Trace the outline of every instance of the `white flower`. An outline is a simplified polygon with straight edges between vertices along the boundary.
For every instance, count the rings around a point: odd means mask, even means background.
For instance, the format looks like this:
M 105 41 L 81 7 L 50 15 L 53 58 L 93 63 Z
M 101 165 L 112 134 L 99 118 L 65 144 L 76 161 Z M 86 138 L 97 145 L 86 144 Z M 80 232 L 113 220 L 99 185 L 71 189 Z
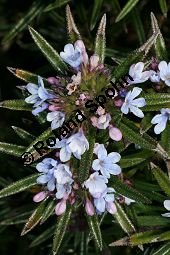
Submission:
M 72 67 L 75 68 L 79 67 L 81 63 L 82 59 L 81 53 L 81 49 L 79 47 L 75 46 L 75 48 L 72 44 L 68 43 L 70 44 L 65 45 L 64 50 L 64 52 L 60 52 L 60 57 L 67 63 Z
M 134 202 L 137 202 L 134 200 L 124 196 L 125 200 L 125 204 L 128 205 L 129 205 Z
M 142 83 L 149 79 L 150 73 L 150 71 L 145 71 L 143 72 L 144 67 L 144 63 L 143 62 L 139 62 L 136 64 L 131 65 L 130 69 L 129 70 L 129 74 L 133 79 L 133 81 L 128 78 L 127 80 L 129 84 L 133 84 Z
M 165 84 L 168 86 L 170 86 L 170 63 L 167 64 L 165 61 L 161 61 L 158 66 L 158 68 L 160 72 L 160 76 L 161 80 L 165 81 Z
M 101 195 L 99 198 L 95 198 L 94 200 L 94 204 L 96 208 L 98 213 L 103 213 L 106 209 L 109 213 L 113 214 L 117 212 L 117 210 L 115 204 L 113 203 L 115 199 L 114 194 L 115 190 L 112 188 L 107 188 Z
M 84 135 L 82 128 L 81 130 L 80 128 L 79 132 L 71 136 L 67 139 L 62 139 L 61 141 L 57 142 L 54 148 L 61 148 L 60 153 L 60 159 L 62 162 L 66 162 L 66 161 L 70 160 L 72 153 L 77 159 L 81 159 L 81 155 L 84 154 L 85 151 L 89 149 L 89 145 L 88 141 Z
M 156 72 L 152 70 L 150 72 L 150 80 L 155 83 L 159 83 L 160 81 L 160 72 L 158 72 L 160 71 Z
M 146 102 L 144 98 L 133 99 L 136 98 L 142 91 L 142 89 L 137 87 L 136 87 L 132 89 L 134 90 L 128 92 L 125 98 L 125 100 L 121 108 L 121 110 L 124 114 L 128 114 L 129 111 L 133 113 L 135 115 L 140 118 L 143 118 L 144 116 L 143 112 L 138 108 L 146 105 Z
M 92 174 L 91 174 L 89 178 L 84 182 L 84 186 L 88 189 L 89 189 L 90 194 L 95 198 L 99 198 L 104 191 L 107 187 L 106 183 L 108 183 L 108 182 L 107 178 L 104 177 L 97 172 L 96 172 Z
M 165 210 L 166 208 L 169 212 L 161 215 L 164 217 L 170 217 L 170 200 L 165 200 L 164 203 Z
M 92 168 L 96 171 L 100 171 L 103 176 L 107 178 L 110 178 L 110 174 L 117 175 L 121 173 L 121 169 L 119 165 L 115 164 L 116 163 L 121 160 L 120 159 L 121 157 L 119 153 L 114 152 L 110 153 L 107 156 L 107 152 L 103 144 L 99 147 L 99 148 L 97 152 L 98 159 L 95 159 L 92 164 Z
M 170 109 L 168 108 L 163 109 L 165 108 L 161 109 L 161 114 L 157 114 L 151 121 L 152 124 L 156 124 L 155 128 L 154 126 L 154 131 L 156 134 L 160 134 L 166 127 L 167 121 L 169 120 L 170 122 Z
M 77 88 L 77 87 L 81 82 L 81 72 L 78 72 L 77 75 L 73 75 L 72 78 L 71 76 L 72 82 L 67 85 L 66 87 L 69 92 L 68 91 L 68 95 L 71 95 Z
M 65 119 L 65 113 L 58 111 L 54 111 L 47 114 L 47 121 L 51 122 L 51 129 L 53 130 L 59 127 L 61 127 Z
M 35 115 L 36 115 L 44 110 L 48 107 L 48 104 L 43 102 L 46 100 L 55 98 L 54 97 L 54 95 L 50 94 L 44 87 L 44 83 L 42 77 L 38 76 L 38 85 L 32 83 L 28 83 L 26 87 L 26 88 L 31 95 L 29 97 L 25 98 L 26 103 L 33 104 L 34 104 L 33 107 L 35 108 L 32 113 Z

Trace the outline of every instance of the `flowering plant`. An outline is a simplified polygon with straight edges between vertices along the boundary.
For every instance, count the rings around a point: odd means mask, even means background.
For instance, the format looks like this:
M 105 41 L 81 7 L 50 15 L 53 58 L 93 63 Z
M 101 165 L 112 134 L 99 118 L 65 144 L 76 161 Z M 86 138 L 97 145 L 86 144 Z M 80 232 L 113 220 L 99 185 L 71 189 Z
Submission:
M 160 215 L 160 230 L 140 231 L 139 225 L 140 217 L 146 211 L 140 207 L 150 208 L 150 204 L 155 198 L 153 193 L 143 185 L 147 180 L 139 181 L 133 184 L 129 179 L 137 175 L 138 170 L 143 171 L 150 171 L 164 192 L 170 197 L 169 178 L 161 168 L 162 163 L 169 174 L 170 170 L 169 165 L 170 149 L 167 140 L 170 134 L 170 94 L 170 65 L 166 61 L 166 51 L 163 39 L 154 14 L 151 15 L 153 34 L 146 43 L 115 67 L 105 64 L 105 38 L 106 14 L 102 18 L 97 33 L 94 52 L 90 57 L 73 19 L 69 6 L 67 6 L 66 11 L 70 43 L 66 44 L 59 55 L 46 40 L 36 31 L 30 27 L 30 33 L 36 44 L 56 71 L 53 77 L 46 78 L 20 69 L 8 68 L 14 75 L 27 82 L 26 86 L 20 86 L 24 99 L 1 101 L 1 107 L 9 109 L 30 111 L 41 124 L 49 127 L 37 137 L 20 128 L 14 128 L 15 132 L 27 143 L 28 147 L 4 143 L 0 144 L 0 151 L 20 157 L 25 152 L 32 155 L 34 162 L 24 161 L 25 165 L 29 163 L 33 174 L 6 187 L 0 191 L 0 197 L 12 195 L 35 186 L 36 193 L 33 197 L 34 203 L 40 203 L 33 212 L 23 228 L 22 236 L 30 231 L 39 223 L 44 223 L 50 216 L 55 215 L 57 219 L 57 226 L 54 234 L 53 247 L 53 253 L 57 254 L 64 236 L 73 216 L 84 214 L 89 231 L 88 236 L 88 241 L 93 238 L 99 251 L 103 249 L 103 241 L 100 226 L 107 213 L 111 214 L 129 236 L 110 244 L 111 246 L 126 245 L 138 245 L 140 249 L 144 249 L 142 245 L 148 242 L 168 240 L 162 227 L 165 223 L 165 217 L 169 217 L 169 213 Z M 41 148 L 42 154 L 38 153 L 34 146 L 38 141 L 54 140 L 54 134 L 56 135 L 55 144 L 48 143 L 46 149 Z M 153 45 L 155 48 L 156 58 L 148 56 L 149 51 Z M 169 201 L 164 199 L 165 208 L 169 210 Z M 137 224 L 135 221 L 131 214 L 137 215 Z M 159 201 L 166 197 L 160 194 Z M 74 117 L 76 112 L 76 122 Z M 61 139 L 57 138 L 59 134 Z

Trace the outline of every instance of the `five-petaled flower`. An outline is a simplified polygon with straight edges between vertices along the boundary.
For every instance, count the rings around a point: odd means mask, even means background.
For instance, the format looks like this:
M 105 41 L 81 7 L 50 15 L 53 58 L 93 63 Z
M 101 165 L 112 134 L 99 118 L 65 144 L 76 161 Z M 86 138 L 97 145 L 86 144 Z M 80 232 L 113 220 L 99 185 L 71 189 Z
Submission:
M 163 80 L 167 86 L 170 86 L 170 63 L 167 64 L 166 61 L 161 61 L 158 66 L 160 72 L 160 76 L 161 80 Z
M 65 118 L 65 113 L 58 111 L 53 111 L 47 114 L 47 121 L 51 122 L 51 129 L 53 130 L 58 128 L 61 127 L 64 122 Z
M 115 164 L 120 160 L 121 157 L 120 154 L 115 152 L 110 152 L 112 153 L 107 154 L 107 150 L 105 148 L 103 144 L 101 144 L 97 152 L 98 159 L 95 159 L 92 164 L 92 166 L 93 170 L 98 171 L 100 171 L 103 176 L 107 178 L 110 178 L 110 174 L 117 175 L 121 173 L 121 169 L 119 165 Z
M 78 46 L 73 46 L 73 45 L 69 43 L 70 44 L 65 45 L 64 50 L 64 52 L 60 52 L 60 55 L 63 60 L 72 67 L 75 68 L 79 67 L 82 61 L 81 50 Z
M 128 114 L 130 110 L 133 114 L 140 118 L 143 118 L 144 116 L 143 112 L 138 108 L 146 105 L 146 102 L 144 98 L 139 98 L 135 99 L 142 91 L 142 89 L 137 87 L 134 87 L 133 90 L 128 92 L 125 98 L 125 100 L 122 106 L 121 105 L 121 110 L 124 114 Z
M 117 212 L 117 209 L 114 203 L 115 198 L 114 194 L 115 190 L 112 188 L 108 188 L 105 190 L 104 191 L 99 198 L 94 198 L 94 204 L 96 208 L 98 213 L 100 214 L 104 212 L 105 212 L 106 209 L 109 213 L 114 214 Z
M 164 110 L 164 108 L 160 110 L 161 114 L 157 114 L 151 121 L 152 124 L 156 124 L 155 128 L 154 126 L 154 131 L 156 134 L 160 134 L 166 127 L 167 121 L 169 120 L 170 122 L 170 110 L 169 108 L 165 108 Z
M 144 67 L 144 63 L 142 62 L 138 62 L 138 63 L 131 65 L 130 69 L 129 70 L 129 74 L 133 79 L 133 80 L 128 78 L 127 81 L 130 84 L 135 84 L 142 83 L 148 80 L 150 76 L 150 71 L 145 71 L 143 72 Z

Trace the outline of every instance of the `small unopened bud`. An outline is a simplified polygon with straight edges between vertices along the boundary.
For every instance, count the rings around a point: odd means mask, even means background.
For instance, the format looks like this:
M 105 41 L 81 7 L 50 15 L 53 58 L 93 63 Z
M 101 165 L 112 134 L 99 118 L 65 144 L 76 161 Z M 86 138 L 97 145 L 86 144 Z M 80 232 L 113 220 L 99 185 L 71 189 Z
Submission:
M 48 80 L 47 81 L 52 85 L 56 85 L 60 82 L 59 81 L 57 78 L 54 77 L 50 77 L 46 79 Z
M 74 45 L 78 47 L 81 51 L 82 59 L 82 63 L 83 61 L 84 65 L 87 65 L 88 61 L 88 57 L 85 46 L 82 40 L 77 40 Z
M 114 102 L 115 106 L 120 107 L 123 105 L 123 100 L 121 99 L 116 99 L 118 100 L 114 100 Z
M 33 201 L 36 202 L 40 202 L 46 198 L 47 194 L 48 193 L 43 191 L 38 193 L 33 197 Z
M 122 135 L 121 131 L 117 128 L 112 126 L 111 124 L 109 127 L 109 135 L 112 140 L 116 141 L 120 141 L 122 139 Z
M 85 207 L 86 213 L 91 216 L 93 216 L 95 212 L 94 209 L 94 207 L 91 201 L 87 198 L 86 197 L 86 202 Z
M 60 110 L 60 107 L 59 106 L 51 105 L 47 108 L 51 111 L 56 111 Z
M 107 211 L 111 214 L 116 214 L 117 210 L 115 203 L 111 202 L 108 202 L 106 205 Z
M 92 70 L 98 66 L 99 64 L 99 56 L 97 55 L 92 55 L 90 58 L 90 64 L 91 70 Z
M 55 208 L 55 211 L 56 215 L 60 215 L 64 213 L 66 209 L 66 200 L 62 199 L 59 203 L 58 202 Z

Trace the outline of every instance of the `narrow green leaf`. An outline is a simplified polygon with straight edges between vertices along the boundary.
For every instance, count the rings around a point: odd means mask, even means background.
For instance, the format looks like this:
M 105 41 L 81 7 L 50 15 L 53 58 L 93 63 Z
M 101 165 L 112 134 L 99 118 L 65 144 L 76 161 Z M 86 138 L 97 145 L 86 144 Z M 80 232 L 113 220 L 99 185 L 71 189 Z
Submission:
M 168 9 L 166 0 L 159 0 L 160 7 L 163 14 L 166 19 L 167 15 Z
M 162 132 L 161 137 L 161 144 L 166 151 L 169 157 L 170 157 L 170 142 L 168 142 L 170 135 L 170 123 L 167 123 L 165 130 Z
M 41 224 L 45 222 L 54 212 L 55 206 L 56 206 L 56 202 L 57 201 L 54 200 L 50 201 L 44 211 L 44 213 L 41 220 Z
M 159 28 L 157 19 L 156 18 L 152 12 L 151 15 L 151 21 L 153 33 L 158 33 L 158 35 L 154 45 L 155 47 L 156 56 L 160 61 L 162 60 L 166 60 L 167 58 L 167 52 L 165 44 L 164 39 Z
M 161 108 L 165 108 L 170 107 L 170 95 L 167 93 L 162 93 L 156 94 L 150 93 L 148 94 L 144 94 L 144 97 L 146 101 L 146 106 L 141 109 L 144 111 L 155 111 L 155 107 L 157 107 L 159 111 Z
M 154 175 L 155 178 L 162 189 L 170 198 L 170 180 L 166 174 L 159 168 L 153 164 L 152 165 L 152 171 Z
M 0 152 L 8 154 L 13 156 L 20 157 L 21 157 L 21 156 L 25 151 L 26 147 L 25 146 L 21 146 L 13 144 L 6 143 L 0 142 Z
M 55 2 L 50 4 L 45 8 L 44 12 L 48 12 L 61 7 L 71 1 L 72 0 L 56 0 Z
M 118 22 L 124 18 L 136 5 L 139 1 L 140 0 L 129 0 L 119 14 L 116 19 L 115 22 Z
M 14 100 L 6 100 L 2 102 L 0 102 L 0 107 L 12 110 L 27 111 L 31 111 L 32 109 L 32 107 L 28 104 L 24 101 L 26 100 L 21 99 L 18 99 Z
M 146 38 L 144 29 L 142 21 L 140 15 L 140 13 L 139 9 L 135 7 L 132 11 L 132 24 L 133 24 L 137 34 L 138 35 L 139 43 L 142 44 L 146 41 Z
M 129 219 L 127 215 L 122 208 L 120 204 L 116 202 L 117 212 L 118 213 L 114 214 L 114 217 L 117 221 L 121 227 L 128 235 L 136 231 L 134 226 L 130 219 Z
M 20 180 L 13 183 L 1 190 L 0 191 L 0 198 L 16 194 L 17 193 L 21 192 L 30 188 L 31 187 L 35 186 L 37 184 L 36 180 L 40 175 L 39 173 L 37 174 L 37 173 L 30 176 Z
M 45 207 L 46 200 L 44 200 L 44 201 L 40 203 L 40 204 L 35 210 L 30 217 L 26 223 L 21 233 L 21 237 L 22 236 L 26 234 L 32 230 L 40 221 L 42 217 Z
M 68 35 L 70 39 L 70 40 L 73 44 L 76 40 L 81 39 L 81 37 L 76 25 L 73 18 L 69 5 L 67 5 L 66 8 L 66 13 L 67 25 L 67 29 Z
M 97 54 L 99 56 L 101 64 L 102 63 L 104 62 L 105 54 L 105 47 L 106 41 L 105 36 L 106 20 L 106 14 L 104 14 L 100 22 L 97 33 L 95 43 L 95 54 Z
M 5 43 L 10 41 L 18 34 L 26 28 L 31 22 L 37 16 L 43 11 L 45 3 L 44 4 L 42 0 L 38 1 L 34 1 L 32 5 L 28 11 L 24 16 L 24 17 L 19 20 L 17 24 L 13 27 L 11 31 L 8 32 L 5 36 L 2 41 L 2 43 Z
M 92 216 L 87 215 L 87 220 L 90 231 L 94 240 L 96 244 L 98 249 L 101 251 L 103 247 L 102 238 L 100 227 L 100 226 L 97 215 L 96 214 Z
M 23 212 L 25 213 L 20 213 L 16 215 L 13 216 L 9 215 L 8 214 L 8 218 L 0 222 L 1 227 L 3 225 L 9 226 L 10 225 L 14 225 L 18 224 L 25 223 L 28 216 L 29 214 L 30 216 L 30 212 Z M 11 215 L 11 212 L 10 213 Z
M 49 228 L 40 234 L 40 235 L 36 237 L 30 245 L 31 248 L 37 246 L 41 244 L 52 237 L 55 229 L 55 226 L 53 226 Z
M 81 160 L 79 169 L 78 174 L 78 179 L 80 183 L 82 183 L 88 178 L 90 169 L 92 164 L 93 152 L 95 142 L 95 138 L 96 132 L 95 128 L 91 128 L 93 129 L 90 129 L 88 134 L 87 137 L 89 144 L 89 150 L 84 153 Z
M 40 34 L 31 27 L 29 27 L 29 30 L 32 37 L 34 41 L 39 48 L 47 59 L 51 64 L 54 68 L 55 69 L 62 73 L 65 73 L 67 70 L 68 69 L 67 66 L 60 57 L 58 53 L 52 47 Z
M 103 2 L 103 0 L 94 0 L 92 15 L 91 20 L 90 30 L 94 30 L 93 29 L 95 26 L 99 16 Z
M 69 206 L 64 214 L 58 217 L 57 225 L 54 236 L 53 243 L 53 255 L 57 254 L 58 251 L 62 242 L 67 228 L 70 220 L 73 208 L 72 206 Z
M 13 129 L 20 138 L 25 141 L 29 143 L 31 143 L 35 138 L 36 137 L 23 129 L 18 127 L 12 126 Z
M 161 216 L 157 216 L 153 215 L 151 216 L 138 216 L 137 219 L 138 224 L 140 227 L 149 226 L 165 226 L 169 223 L 169 219 Z
M 156 250 L 152 255 L 166 255 L 170 254 L 170 242 L 166 243 L 157 249 Z
M 38 75 L 32 73 L 27 71 L 25 71 L 21 69 L 9 67 L 6 68 L 14 75 L 22 80 L 27 81 L 25 82 L 37 84 L 38 79 Z

